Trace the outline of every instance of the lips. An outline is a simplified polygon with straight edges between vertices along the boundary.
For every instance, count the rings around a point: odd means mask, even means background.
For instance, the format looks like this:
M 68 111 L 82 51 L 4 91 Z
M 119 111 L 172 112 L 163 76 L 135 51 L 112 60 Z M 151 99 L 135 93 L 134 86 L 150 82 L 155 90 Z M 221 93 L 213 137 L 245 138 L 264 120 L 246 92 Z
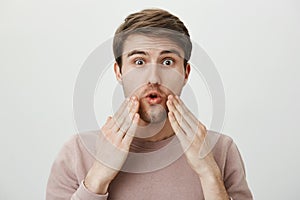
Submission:
M 152 105 L 153 104 L 158 104 L 162 102 L 162 95 L 157 91 L 151 91 L 147 93 L 145 97 L 147 99 L 148 103 Z

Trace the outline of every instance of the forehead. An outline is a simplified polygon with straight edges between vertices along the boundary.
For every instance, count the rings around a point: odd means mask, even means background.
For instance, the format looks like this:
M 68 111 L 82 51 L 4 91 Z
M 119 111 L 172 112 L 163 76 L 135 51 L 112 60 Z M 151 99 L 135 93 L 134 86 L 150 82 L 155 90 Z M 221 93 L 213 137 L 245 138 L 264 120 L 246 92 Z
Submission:
M 123 54 L 136 50 L 151 51 L 168 51 L 175 50 L 180 53 L 181 56 L 184 57 L 184 51 L 175 42 L 167 38 L 161 37 L 147 36 L 145 35 L 135 34 L 127 37 L 123 45 Z

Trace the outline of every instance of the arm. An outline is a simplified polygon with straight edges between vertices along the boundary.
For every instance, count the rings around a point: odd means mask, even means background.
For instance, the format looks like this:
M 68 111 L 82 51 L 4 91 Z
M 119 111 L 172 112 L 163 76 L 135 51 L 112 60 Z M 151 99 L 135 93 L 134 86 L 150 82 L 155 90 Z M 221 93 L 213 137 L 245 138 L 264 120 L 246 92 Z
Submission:
M 81 180 L 79 184 L 75 171 L 75 158 L 74 158 L 76 151 L 74 150 L 76 145 L 76 135 L 72 139 L 65 144 L 59 153 L 52 166 L 46 189 L 46 200 L 87 200 L 85 199 L 94 200 L 106 200 L 108 195 L 96 195 L 88 191 Z
M 244 165 L 238 149 L 232 140 L 229 145 L 228 148 L 223 150 L 227 152 L 224 172 L 224 176 L 222 178 L 221 172 L 213 156 L 213 153 L 210 151 L 209 144 L 204 141 L 207 134 L 206 128 L 186 107 L 179 97 L 175 97 L 169 96 L 167 104 L 170 111 L 169 114 L 169 119 L 176 136 L 178 137 L 183 148 L 188 162 L 191 167 L 198 175 L 200 179 L 205 199 L 222 200 L 234 199 L 252 200 L 253 198 L 251 193 L 247 184 Z M 201 149 L 202 152 L 209 152 L 205 157 L 199 155 Z
M 137 97 L 133 96 L 129 101 L 129 99 L 125 101 L 113 118 L 110 117 L 102 128 L 101 127 L 100 143 L 96 146 L 101 147 L 97 153 L 97 159 L 85 177 L 84 184 L 89 191 L 96 194 L 106 194 L 110 183 L 115 177 L 125 162 L 127 158 L 131 142 L 132 142 L 138 124 L 139 116 L 137 113 L 139 104 Z M 97 160 L 99 160 L 105 163 L 103 164 Z
M 209 145 L 205 142 L 205 138 L 207 134 L 205 126 L 191 113 L 180 99 L 176 95 L 175 99 L 171 94 L 168 98 L 167 105 L 169 109 L 168 115 L 172 127 L 181 144 L 182 148 L 184 149 L 185 155 L 190 166 L 198 175 L 200 179 L 202 187 L 204 198 L 207 200 L 228 200 L 230 199 L 225 188 L 220 169 L 219 168 L 213 156 L 212 152 L 209 151 Z M 204 152 L 210 152 L 204 156 L 200 156 L 200 152 L 204 150 Z
M 138 103 L 137 98 L 133 97 L 131 101 L 126 100 L 113 118 L 109 117 L 107 121 L 101 129 L 98 141 L 103 142 L 98 145 L 99 148 L 97 152 L 97 158 L 105 162 L 106 166 L 96 160 L 85 176 L 84 180 L 77 180 L 77 175 L 75 169 L 76 165 L 74 157 L 76 156 L 76 150 L 75 139 L 72 140 L 65 145 L 59 154 L 52 167 L 47 187 L 46 200 L 65 200 L 69 199 L 74 200 L 105 200 L 108 196 L 108 186 L 117 174 L 126 160 L 131 142 L 132 142 L 139 118 L 137 112 L 139 104 Z
M 204 177 L 199 177 L 201 182 L 204 198 L 208 200 L 210 199 L 215 200 L 229 200 L 230 198 L 227 193 L 222 177 L 219 175 L 214 175 L 210 176 Z
M 232 198 L 233 200 L 238 199 L 249 200 L 253 200 L 253 197 L 249 188 L 248 183 L 247 185 L 246 174 L 244 164 L 238 148 L 234 142 L 232 141 L 228 149 L 227 154 L 224 171 L 224 182 L 226 189 L 228 193 Z

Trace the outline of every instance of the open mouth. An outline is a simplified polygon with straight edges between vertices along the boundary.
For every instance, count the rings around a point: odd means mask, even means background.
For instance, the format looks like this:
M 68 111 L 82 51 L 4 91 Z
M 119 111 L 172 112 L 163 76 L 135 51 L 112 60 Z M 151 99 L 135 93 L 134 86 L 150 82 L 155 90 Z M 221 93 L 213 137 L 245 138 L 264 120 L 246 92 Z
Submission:
M 161 103 L 162 99 L 161 95 L 157 92 L 150 92 L 146 97 L 147 100 L 149 104 L 157 104 Z
M 154 99 L 158 97 L 158 95 L 156 94 L 151 94 L 150 93 L 149 98 Z

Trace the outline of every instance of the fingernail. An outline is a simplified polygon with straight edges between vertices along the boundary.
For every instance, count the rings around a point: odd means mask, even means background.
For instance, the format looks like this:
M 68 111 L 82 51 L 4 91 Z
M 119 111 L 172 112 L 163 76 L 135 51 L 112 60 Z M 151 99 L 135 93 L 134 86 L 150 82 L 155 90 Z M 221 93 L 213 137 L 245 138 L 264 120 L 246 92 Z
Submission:
M 136 121 L 138 119 L 139 115 L 138 113 L 135 113 L 134 118 Z

